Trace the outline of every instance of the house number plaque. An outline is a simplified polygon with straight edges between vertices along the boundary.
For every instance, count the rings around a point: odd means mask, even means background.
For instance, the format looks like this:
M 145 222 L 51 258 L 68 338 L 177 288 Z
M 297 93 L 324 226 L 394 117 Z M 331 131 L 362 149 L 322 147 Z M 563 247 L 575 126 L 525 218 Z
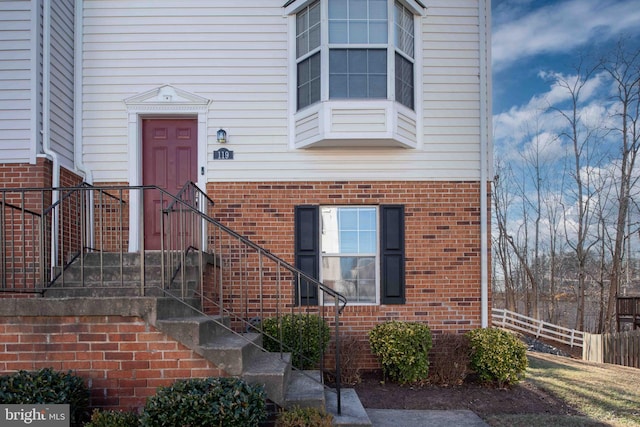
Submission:
M 225 148 L 221 148 L 213 152 L 213 159 L 216 160 L 232 160 L 234 157 L 234 152 Z

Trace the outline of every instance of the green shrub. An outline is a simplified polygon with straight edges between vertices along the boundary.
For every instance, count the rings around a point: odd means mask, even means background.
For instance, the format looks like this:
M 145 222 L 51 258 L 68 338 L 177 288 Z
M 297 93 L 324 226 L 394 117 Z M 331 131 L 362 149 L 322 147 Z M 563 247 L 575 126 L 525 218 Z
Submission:
M 89 391 L 82 378 L 75 375 L 70 371 L 65 373 L 55 371 L 51 368 L 46 368 L 31 372 L 22 370 L 16 373 L 0 377 L 0 401 L 4 404 L 70 404 L 70 422 L 74 425 L 79 425 L 88 417 Z
M 204 379 L 192 379 L 176 381 L 173 385 L 160 388 L 156 394 L 148 398 L 143 412 L 141 416 L 141 425 L 146 427 L 179 426 L 199 427 L 197 426 L 240 427 L 257 426 L 266 416 L 266 398 L 262 386 L 248 384 L 238 378 L 206 378 Z
M 479 377 L 482 382 L 495 382 L 500 387 L 518 382 L 524 377 L 528 362 L 526 356 L 526 346 L 513 334 L 497 328 L 475 329 L 467 333 L 470 340 L 471 352 L 471 367 Z
M 283 351 L 292 353 L 292 363 L 294 367 L 301 369 L 308 369 L 316 367 L 327 348 L 330 338 L 330 329 L 324 319 L 314 314 L 288 314 L 281 317 L 267 318 L 262 321 L 263 341 L 264 348 L 268 351 L 275 352 L 280 351 L 280 345 L 277 340 L 282 336 L 283 346 Z
M 139 424 L 139 417 L 136 413 L 120 411 L 104 411 L 94 410 L 92 414 L 90 422 L 83 427 L 137 427 Z
M 284 412 L 279 413 L 275 425 L 277 427 L 331 427 L 333 422 L 333 416 L 318 408 L 305 408 L 295 407 Z
M 427 379 L 429 367 L 428 355 L 432 345 L 431 331 L 427 325 L 414 322 L 388 321 L 375 326 L 369 333 L 369 340 L 372 351 L 379 359 L 385 375 L 402 384 L 410 383 Z

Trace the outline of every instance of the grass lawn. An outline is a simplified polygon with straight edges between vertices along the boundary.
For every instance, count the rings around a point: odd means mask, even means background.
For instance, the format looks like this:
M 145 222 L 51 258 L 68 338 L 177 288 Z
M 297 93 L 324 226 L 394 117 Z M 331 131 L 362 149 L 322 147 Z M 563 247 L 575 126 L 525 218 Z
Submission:
M 510 420 L 505 419 L 494 425 L 525 425 L 529 426 L 542 425 L 569 426 L 640 426 L 640 369 L 604 364 L 596 364 L 578 360 L 536 353 L 529 353 L 529 367 L 527 371 L 527 381 L 563 400 L 572 407 L 582 413 L 585 417 L 567 416 L 543 416 L 537 417 L 528 415 Z

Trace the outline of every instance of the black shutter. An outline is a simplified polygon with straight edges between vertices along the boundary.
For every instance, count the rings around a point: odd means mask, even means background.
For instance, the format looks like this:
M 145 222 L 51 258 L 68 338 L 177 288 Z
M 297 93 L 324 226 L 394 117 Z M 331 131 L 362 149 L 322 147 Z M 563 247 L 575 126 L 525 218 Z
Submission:
M 380 207 L 381 219 L 381 267 L 380 265 L 382 290 L 381 301 L 384 304 L 403 304 L 405 303 L 404 238 L 404 206 L 400 205 L 383 205 Z
M 303 272 L 316 279 L 319 278 L 319 206 L 295 206 L 295 266 Z M 296 293 L 295 291 L 296 304 L 309 305 L 318 305 L 318 290 L 316 286 L 304 280 L 302 280 L 299 287 L 297 281 L 295 284 Z

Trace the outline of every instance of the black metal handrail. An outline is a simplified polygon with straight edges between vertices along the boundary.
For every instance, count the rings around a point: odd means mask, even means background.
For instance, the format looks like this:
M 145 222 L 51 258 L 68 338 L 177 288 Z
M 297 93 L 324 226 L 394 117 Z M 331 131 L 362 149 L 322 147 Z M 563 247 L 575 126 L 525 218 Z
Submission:
M 171 271 L 171 264 L 178 261 L 183 268 L 190 253 L 197 254 L 199 276 L 208 282 L 197 290 L 202 309 L 216 310 L 226 315 L 233 313 L 234 330 L 240 334 L 246 330 L 247 321 L 253 318 L 277 317 L 289 313 L 318 314 L 334 328 L 336 381 L 339 403 L 340 383 L 340 315 L 348 302 L 345 297 L 256 243 L 214 219 L 208 211 L 213 201 L 193 183 L 186 183 L 178 194 L 174 195 L 155 186 L 87 186 L 41 189 L 3 189 L 2 200 L 13 190 L 24 200 L 33 192 L 43 201 L 50 198 L 53 191 L 60 191 L 61 197 L 42 211 L 46 213 L 34 229 L 39 229 L 40 250 L 23 253 L 33 258 L 20 263 L 38 269 L 45 280 L 35 281 L 29 290 L 26 285 L 13 291 L 43 293 L 62 289 L 88 286 L 84 262 L 91 251 L 99 258 L 99 277 L 92 277 L 94 287 L 110 291 L 116 286 L 126 287 L 123 258 L 134 238 L 130 234 L 129 215 L 125 210 L 135 198 L 139 205 L 140 219 L 146 222 L 152 215 L 158 215 L 161 233 L 160 256 L 161 261 L 160 282 L 156 280 L 158 273 L 145 267 L 146 256 L 140 256 L 139 266 L 126 268 L 139 268 L 139 294 L 144 295 L 156 287 L 185 301 L 196 294 L 186 287 L 185 268 L 181 269 L 182 277 L 180 290 L 173 287 L 176 274 Z M 106 256 L 117 253 L 119 272 L 112 277 L 106 274 Z M 154 212 L 144 212 L 144 199 L 153 195 L 158 196 L 159 204 L 166 207 Z M 314 306 L 306 305 L 302 298 L 304 289 L 316 289 L 320 303 Z M 52 256 L 48 249 L 53 233 L 58 233 L 58 256 Z M 61 217 L 57 230 L 52 230 L 48 219 L 56 213 Z M 71 264 L 79 265 L 79 278 L 75 274 L 65 273 Z M 145 254 L 144 239 L 141 232 L 136 249 Z M 5 281 L 2 288 L 7 291 L 13 290 Z M 208 263 L 203 260 L 205 252 L 212 261 Z M 21 210 L 25 212 L 26 206 L 23 202 Z M 281 351 L 289 350 L 282 346 Z

